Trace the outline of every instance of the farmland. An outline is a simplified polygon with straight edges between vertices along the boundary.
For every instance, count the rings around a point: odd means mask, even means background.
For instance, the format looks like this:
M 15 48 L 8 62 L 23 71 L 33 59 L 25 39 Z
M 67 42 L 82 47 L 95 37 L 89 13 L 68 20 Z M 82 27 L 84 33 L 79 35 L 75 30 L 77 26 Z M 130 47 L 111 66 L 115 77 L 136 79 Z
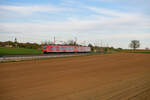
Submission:
M 0 48 L 0 55 L 10 55 L 23 54 L 41 54 L 42 53 L 41 50 L 36 49 L 32 49 L 20 48 Z
M 94 55 L 77 57 L 61 58 L 56 59 L 38 60 L 18 62 L 0 63 L 0 96 L 1 100 L 150 100 L 150 63 L 149 58 L 150 60 L 150 54 L 126 53 L 116 53 L 118 54 Z

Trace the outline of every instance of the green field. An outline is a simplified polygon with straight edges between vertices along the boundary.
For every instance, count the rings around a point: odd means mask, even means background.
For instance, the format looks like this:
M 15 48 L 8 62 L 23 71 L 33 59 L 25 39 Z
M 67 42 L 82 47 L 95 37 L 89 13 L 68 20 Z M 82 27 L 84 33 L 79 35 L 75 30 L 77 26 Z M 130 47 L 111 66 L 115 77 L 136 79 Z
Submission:
M 19 48 L 0 48 L 0 55 L 9 55 L 22 54 L 41 54 L 42 52 L 42 51 L 37 49 L 33 49 Z
M 131 53 L 139 53 L 150 54 L 150 50 L 134 50 L 136 51 L 132 50 L 123 50 L 120 52 Z
M 150 54 L 150 52 L 129 52 L 132 53 L 139 53 Z

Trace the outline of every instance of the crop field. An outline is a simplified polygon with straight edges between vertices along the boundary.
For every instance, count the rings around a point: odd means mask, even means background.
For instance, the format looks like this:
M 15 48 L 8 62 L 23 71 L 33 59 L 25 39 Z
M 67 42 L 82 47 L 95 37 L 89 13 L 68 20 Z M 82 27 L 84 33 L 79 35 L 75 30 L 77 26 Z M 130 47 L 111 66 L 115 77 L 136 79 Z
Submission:
M 0 55 L 10 55 L 23 54 L 41 54 L 42 53 L 41 50 L 33 49 L 17 48 L 0 48 Z
M 95 55 L 76 57 L 60 58 L 54 59 L 40 60 L 26 61 L 18 62 L 0 63 L 0 100 L 150 100 L 150 54 L 128 53 L 118 53 L 116 54 Z

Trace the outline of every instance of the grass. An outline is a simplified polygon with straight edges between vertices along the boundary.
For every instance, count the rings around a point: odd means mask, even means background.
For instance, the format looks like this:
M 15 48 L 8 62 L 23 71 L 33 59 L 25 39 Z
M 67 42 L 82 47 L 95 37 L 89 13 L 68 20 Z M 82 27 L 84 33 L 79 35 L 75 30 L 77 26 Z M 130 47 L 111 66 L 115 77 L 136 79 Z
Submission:
M 120 52 L 131 53 L 141 53 L 146 54 L 150 54 L 150 50 L 134 50 L 136 51 L 130 50 L 123 50 Z
M 150 54 L 150 52 L 133 52 L 134 53 L 139 53 Z M 131 52 L 131 53 L 132 53 L 132 52 Z
M 19 48 L 0 48 L 0 55 L 11 55 L 24 54 L 41 54 L 42 52 L 42 51 L 37 49 L 33 49 Z

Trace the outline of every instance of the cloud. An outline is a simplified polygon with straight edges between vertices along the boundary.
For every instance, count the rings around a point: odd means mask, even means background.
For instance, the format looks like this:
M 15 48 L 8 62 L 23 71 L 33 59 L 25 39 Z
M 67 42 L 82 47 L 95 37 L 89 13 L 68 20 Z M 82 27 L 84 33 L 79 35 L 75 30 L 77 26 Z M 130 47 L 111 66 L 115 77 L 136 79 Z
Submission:
M 43 12 L 52 13 L 61 12 L 67 9 L 64 8 L 58 7 L 56 7 L 52 5 L 39 5 L 25 6 L 16 6 L 4 5 L 0 5 L 0 11 L 9 12 L 14 12 L 22 14 L 27 15 L 37 12 Z
M 0 30 L 1 34 L 3 32 L 8 32 L 33 33 L 47 33 L 51 32 L 58 33 L 77 33 L 93 35 L 106 34 L 106 35 L 120 33 L 131 33 L 129 34 L 136 33 L 140 33 L 142 34 L 145 30 L 149 30 L 150 26 L 150 20 L 148 17 L 136 15 L 135 14 L 133 18 L 133 15 L 128 15 L 128 17 L 122 17 L 122 16 L 118 18 L 114 17 L 108 17 L 98 16 L 90 20 L 91 19 L 77 19 L 72 17 L 67 19 L 68 20 L 60 21 L 51 21 L 36 23 L 1 23 L 0 26 L 1 26 Z
M 101 8 L 97 7 L 89 6 L 85 6 L 82 8 L 86 8 L 86 9 L 91 11 L 92 12 L 90 16 L 85 16 L 77 18 L 73 17 L 67 17 L 66 20 L 60 21 L 51 21 L 47 20 L 42 22 L 42 21 L 39 22 L 35 24 L 33 23 L 24 23 L 26 22 L 18 23 L 2 23 L 0 24 L 1 26 L 0 31 L 3 32 L 23 32 L 27 33 L 42 32 L 52 32 L 63 33 L 68 32 L 75 33 L 73 32 L 84 33 L 92 33 L 96 34 L 105 33 L 119 33 L 123 32 L 125 33 L 129 33 L 141 32 L 149 29 L 150 27 L 150 21 L 149 16 L 143 15 L 144 14 L 131 13 L 121 12 L 108 9 Z M 45 12 L 60 11 L 65 9 L 63 9 L 54 8 L 43 6 L 34 6 L 32 7 L 28 6 L 19 8 L 15 6 L 16 7 L 8 6 L 9 7 L 3 6 L 5 7 L 0 7 L 0 9 L 6 9 L 22 13 L 27 12 Z
M 1 40 L 10 36 L 6 33 L 13 33 L 13 36 L 19 37 L 24 37 L 26 41 L 32 41 L 30 40 L 37 42 L 41 40 L 45 40 L 49 38 L 50 36 L 63 37 L 63 39 L 67 39 L 65 38 L 68 37 L 74 36 L 79 37 L 80 40 L 92 40 L 94 41 L 95 39 L 110 40 L 110 42 L 109 43 L 113 41 L 117 41 L 136 39 L 150 39 L 150 22 L 149 15 L 146 15 L 142 13 L 132 12 L 126 12 L 98 7 L 94 6 L 83 5 L 78 8 L 74 6 L 72 7 L 75 1 L 73 0 L 70 2 L 65 3 L 65 0 L 61 6 L 49 5 L 43 5 L 23 6 L 19 6 L 1 5 L 0 7 L 0 11 L 8 12 L 15 12 L 16 15 L 20 14 L 27 15 L 32 15 L 30 14 L 34 15 L 30 18 L 30 16 L 27 18 L 31 19 L 31 23 L 30 21 L 26 22 L 24 21 L 12 22 L 0 22 L 0 38 Z M 59 16 L 57 15 L 52 17 L 58 17 L 53 19 L 58 19 L 65 18 L 62 20 L 51 20 L 44 19 L 45 17 L 46 16 L 51 18 L 52 16 L 50 15 L 46 15 L 51 12 L 53 16 L 54 14 L 52 13 L 59 14 Z M 32 22 L 34 18 L 39 15 L 41 18 L 38 18 L 34 20 L 39 20 L 34 23 Z M 26 19 L 23 19 L 28 17 L 20 17 L 21 21 Z M 40 15 L 41 13 L 39 12 L 44 12 L 43 16 L 41 16 Z M 112 44 L 117 47 L 116 42 Z M 16 20 L 18 18 L 12 17 Z M 71 9 L 70 13 L 67 12 Z M 119 48 L 120 44 L 118 44 Z M 71 4 L 71 6 L 68 5 Z M 124 44 L 123 47 L 125 47 Z
M 105 9 L 96 7 L 92 7 L 88 6 L 86 8 L 98 14 L 102 14 L 112 16 L 124 17 L 123 16 L 127 17 L 129 14 L 123 13 L 116 11 Z M 131 14 L 130 13 L 130 15 L 131 15 Z

